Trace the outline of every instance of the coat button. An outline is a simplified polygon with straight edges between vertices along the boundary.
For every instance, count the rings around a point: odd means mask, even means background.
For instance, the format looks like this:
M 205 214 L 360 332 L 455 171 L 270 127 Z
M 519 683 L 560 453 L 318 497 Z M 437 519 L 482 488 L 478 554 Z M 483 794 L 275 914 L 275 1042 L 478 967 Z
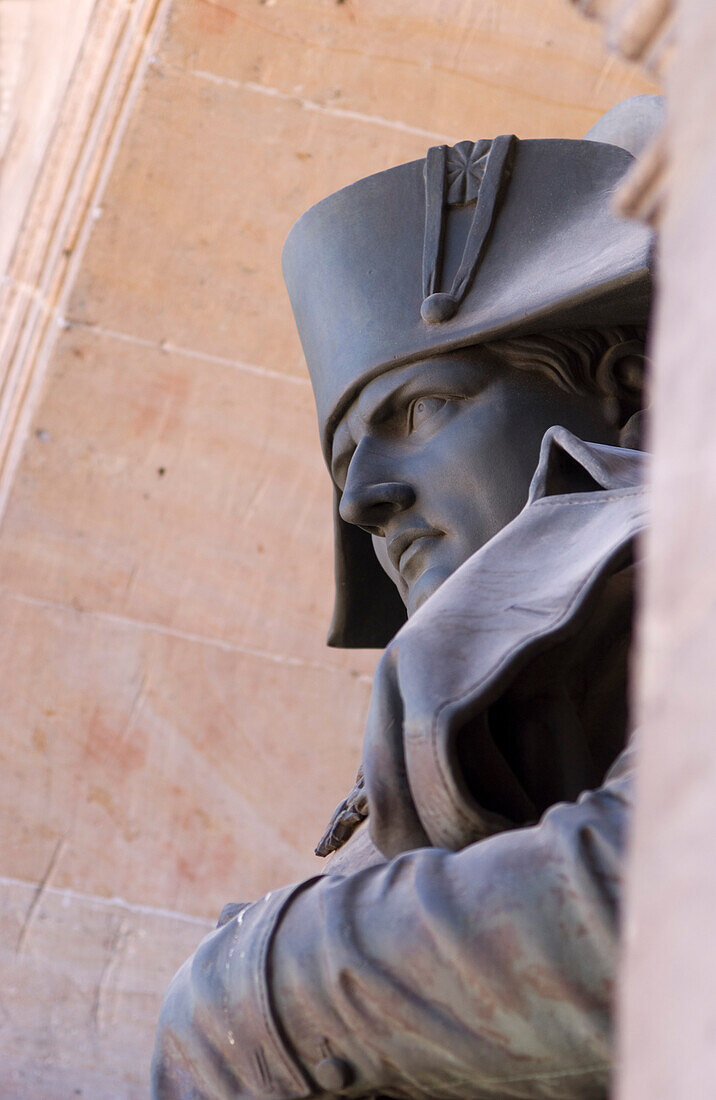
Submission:
M 315 1067 L 314 1076 L 319 1086 L 326 1092 L 332 1093 L 339 1092 L 350 1085 L 354 1077 L 353 1071 L 349 1063 L 339 1057 L 326 1057 Z

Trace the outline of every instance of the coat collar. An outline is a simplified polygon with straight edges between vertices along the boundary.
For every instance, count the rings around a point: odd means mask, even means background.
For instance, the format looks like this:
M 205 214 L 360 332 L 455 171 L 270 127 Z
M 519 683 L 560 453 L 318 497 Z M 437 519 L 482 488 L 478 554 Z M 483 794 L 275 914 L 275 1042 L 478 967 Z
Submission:
M 499 808 L 477 804 L 469 792 L 457 758 L 456 740 L 467 721 L 475 725 L 525 669 L 569 638 L 578 638 L 611 578 L 627 566 L 632 557 L 633 540 L 646 524 L 646 498 L 641 485 L 645 453 L 586 443 L 559 426 L 546 434 L 527 503 L 518 517 L 460 567 L 416 613 L 386 649 L 377 670 L 366 732 L 364 762 L 372 835 L 377 847 L 387 856 L 427 843 L 456 849 L 513 823 Z M 495 771 L 493 787 L 500 788 L 503 762 L 486 741 L 481 767 Z
M 527 506 L 544 497 L 578 492 L 632 488 L 640 486 L 644 480 L 647 457 L 646 452 L 585 442 L 563 427 L 555 426 L 546 432 L 541 445 L 539 461 L 529 489 Z

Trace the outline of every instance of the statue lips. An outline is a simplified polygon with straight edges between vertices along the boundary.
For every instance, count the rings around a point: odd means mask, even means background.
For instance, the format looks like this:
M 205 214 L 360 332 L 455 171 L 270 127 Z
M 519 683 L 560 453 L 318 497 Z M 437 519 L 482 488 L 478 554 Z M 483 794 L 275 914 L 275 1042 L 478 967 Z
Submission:
M 443 536 L 443 532 L 426 526 L 405 529 L 392 536 L 387 545 L 387 553 L 394 567 L 409 584 L 412 578 L 405 575 L 405 571 L 414 572 L 409 568 L 413 559 L 425 545 L 427 541 Z M 412 581 L 418 578 L 413 575 Z

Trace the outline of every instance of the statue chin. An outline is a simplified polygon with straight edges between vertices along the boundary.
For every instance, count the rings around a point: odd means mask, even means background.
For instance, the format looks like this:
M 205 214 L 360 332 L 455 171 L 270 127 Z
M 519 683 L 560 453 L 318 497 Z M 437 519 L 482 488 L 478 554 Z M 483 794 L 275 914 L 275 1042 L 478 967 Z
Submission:
M 425 570 L 409 589 L 406 604 L 408 615 L 410 618 L 442 584 L 450 574 L 448 570 L 436 566 Z
M 387 554 L 384 537 L 372 536 L 375 555 L 382 568 L 394 584 L 407 610 L 408 617 L 412 616 L 418 609 L 442 584 L 460 563 L 442 564 L 427 562 L 424 570 L 409 584 L 393 566 Z

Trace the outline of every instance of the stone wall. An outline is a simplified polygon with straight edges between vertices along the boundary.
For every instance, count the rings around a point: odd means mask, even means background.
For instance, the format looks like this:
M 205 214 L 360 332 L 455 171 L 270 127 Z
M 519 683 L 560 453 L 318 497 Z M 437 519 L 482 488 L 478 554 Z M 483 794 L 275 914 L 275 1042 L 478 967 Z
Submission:
M 626 924 L 626 961 L 622 995 L 619 1100 L 684 1100 L 713 1094 L 716 1077 L 716 951 L 713 944 L 716 907 L 716 861 L 713 854 L 716 825 L 716 694 L 713 687 L 716 646 L 716 439 L 712 422 L 716 405 L 716 352 L 713 339 L 716 226 L 713 198 L 716 181 L 716 135 L 712 106 L 716 101 L 716 7 L 707 0 L 681 0 L 677 6 L 677 38 L 667 76 L 670 114 L 660 233 L 660 287 L 653 343 L 652 484 L 652 526 L 646 545 L 647 559 L 637 683 L 637 718 L 642 733 Z M 651 1 L 654 23 L 664 5 Z

